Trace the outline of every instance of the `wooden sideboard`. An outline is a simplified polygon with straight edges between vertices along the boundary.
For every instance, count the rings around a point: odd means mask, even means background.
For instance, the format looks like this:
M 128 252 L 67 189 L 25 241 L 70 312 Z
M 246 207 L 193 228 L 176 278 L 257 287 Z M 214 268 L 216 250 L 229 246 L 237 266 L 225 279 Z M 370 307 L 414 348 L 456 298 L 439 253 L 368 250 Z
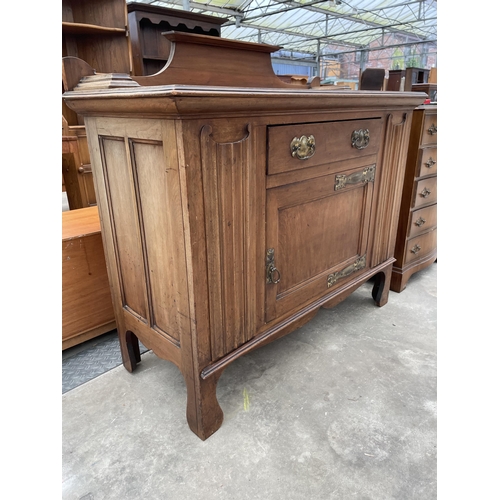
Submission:
M 410 139 L 401 204 L 395 253 L 396 262 L 393 267 L 391 283 L 391 290 L 398 292 L 404 290 L 411 275 L 431 265 L 437 259 L 437 105 L 421 105 L 414 112 L 411 130 Z
M 85 118 L 102 222 L 102 231 L 124 365 L 131 372 L 140 360 L 138 339 L 160 357 L 176 364 L 184 376 L 187 389 L 187 421 L 192 431 L 205 440 L 222 425 L 223 414 L 216 397 L 216 384 L 222 372 L 235 359 L 298 328 L 312 318 L 320 307 L 333 307 L 371 278 L 375 278 L 372 295 L 378 307 L 387 303 L 412 111 L 427 97 L 422 93 L 335 90 L 285 84 L 273 73 L 270 56 L 279 47 L 226 40 L 202 35 L 171 33 L 166 35 L 175 47 L 173 59 L 159 75 L 125 78 L 110 75 L 84 77 L 74 91 L 64 94 L 68 105 Z
M 105 333 L 114 330 L 116 326 L 108 277 L 107 273 L 98 211 L 97 207 L 89 207 L 62 212 L 62 350 L 66 349 Z

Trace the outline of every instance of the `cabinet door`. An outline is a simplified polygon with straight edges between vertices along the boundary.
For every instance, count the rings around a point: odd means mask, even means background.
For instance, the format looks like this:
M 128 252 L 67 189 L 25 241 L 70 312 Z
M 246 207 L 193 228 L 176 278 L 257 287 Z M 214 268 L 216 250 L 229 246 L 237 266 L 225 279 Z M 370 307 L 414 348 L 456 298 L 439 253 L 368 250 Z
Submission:
M 274 188 L 267 190 L 266 219 L 266 322 L 279 317 L 343 286 L 349 281 L 348 277 L 357 274 L 368 264 L 370 258 L 367 254 L 369 223 L 373 194 L 373 188 L 376 171 L 375 164 L 349 170 Z

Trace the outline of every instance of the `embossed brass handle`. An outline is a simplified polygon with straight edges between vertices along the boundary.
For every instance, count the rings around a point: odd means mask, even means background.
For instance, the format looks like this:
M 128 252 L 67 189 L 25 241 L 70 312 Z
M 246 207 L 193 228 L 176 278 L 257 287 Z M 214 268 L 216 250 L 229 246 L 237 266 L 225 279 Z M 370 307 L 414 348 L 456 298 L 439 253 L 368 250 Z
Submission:
M 374 182 L 375 178 L 376 165 L 372 165 L 361 170 L 363 171 L 356 172 L 347 176 L 343 174 L 336 175 L 335 180 L 336 183 L 333 190 L 337 191 L 344 188 L 349 184 L 356 184 L 361 183 L 365 184 L 369 182 Z
M 279 270 L 275 267 L 274 254 L 274 248 L 269 248 L 266 253 L 266 283 L 278 284 L 281 278 Z
M 428 128 L 428 133 L 431 135 L 437 134 L 437 126 L 433 123 L 429 129 Z
M 429 168 L 430 168 L 436 164 L 436 161 L 431 157 L 430 156 L 427 162 L 425 162 L 425 165 Z
M 292 139 L 290 146 L 291 153 L 292 157 L 299 158 L 297 159 L 304 160 L 310 158 L 314 155 L 316 148 L 314 135 L 306 136 L 304 135 L 299 138 L 296 137 Z
M 364 256 L 360 257 L 353 263 L 340 271 L 327 275 L 327 288 L 332 287 L 339 279 L 344 278 L 357 271 L 362 269 L 366 267 L 366 255 L 362 255 Z
M 431 193 L 431 192 L 426 186 L 419 195 L 423 197 L 423 198 L 427 198 Z
M 411 253 L 417 254 L 421 249 L 420 245 L 416 244 L 415 244 L 413 248 L 411 249 Z
M 370 139 L 369 129 L 360 129 L 352 132 L 351 139 L 351 146 L 359 150 L 366 148 L 368 146 Z
M 427 222 L 426 221 L 426 220 L 421 217 L 419 217 L 420 218 L 416 221 L 415 222 L 415 226 L 416 224 L 419 228 L 420 227 Z

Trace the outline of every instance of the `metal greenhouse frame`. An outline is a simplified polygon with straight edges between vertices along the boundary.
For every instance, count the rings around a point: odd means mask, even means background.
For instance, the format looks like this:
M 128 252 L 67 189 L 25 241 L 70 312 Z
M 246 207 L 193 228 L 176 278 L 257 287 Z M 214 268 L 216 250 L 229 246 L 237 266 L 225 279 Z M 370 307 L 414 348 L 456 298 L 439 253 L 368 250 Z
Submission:
M 271 44 L 282 48 L 273 55 L 273 64 L 277 72 L 318 75 L 323 79 L 350 79 L 357 80 L 361 71 L 368 67 L 377 67 L 389 70 L 414 66 L 424 68 L 437 67 L 437 0 L 210 0 L 132 0 L 142 3 L 228 18 L 222 29 L 222 36 L 230 39 Z

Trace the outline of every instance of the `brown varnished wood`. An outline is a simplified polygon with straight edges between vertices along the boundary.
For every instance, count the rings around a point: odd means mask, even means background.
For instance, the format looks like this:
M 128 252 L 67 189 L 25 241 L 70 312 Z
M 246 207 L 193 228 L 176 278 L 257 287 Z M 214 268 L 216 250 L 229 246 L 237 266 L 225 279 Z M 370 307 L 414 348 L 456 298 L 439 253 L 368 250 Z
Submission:
M 279 47 L 268 45 L 237 41 L 204 35 L 178 32 L 169 32 L 164 34 L 171 44 L 169 58 L 164 68 L 158 74 L 147 76 L 133 76 L 134 80 L 142 85 L 181 84 L 191 85 L 256 86 L 278 88 L 289 88 L 294 86 L 281 81 L 274 73 L 269 56 L 270 53 L 277 51 Z
M 124 365 L 131 372 L 139 362 L 134 335 L 161 357 L 176 363 L 184 377 L 187 390 L 186 416 L 190 429 L 204 440 L 222 424 L 223 415 L 216 397 L 216 384 L 222 372 L 234 359 L 298 328 L 313 317 L 321 306 L 332 307 L 371 278 L 375 278 L 372 296 L 378 307 L 387 303 L 404 169 L 412 111 L 426 95 L 414 93 L 335 91 L 268 86 L 270 47 L 249 45 L 236 49 L 234 43 L 220 40 L 211 47 L 220 57 L 222 80 L 213 72 L 210 86 L 193 84 L 200 75 L 182 76 L 175 85 L 168 81 L 168 72 L 148 78 L 142 86 L 110 89 L 82 80 L 75 91 L 65 94 L 69 107 L 84 114 L 95 177 L 96 194 L 102 217 L 103 238 Z M 291 159 L 290 143 L 295 135 L 309 128 L 315 131 L 317 156 L 312 162 Z M 267 64 L 254 67 L 254 88 L 235 75 L 235 59 L 225 58 L 226 50 L 252 53 L 247 71 L 262 58 Z M 351 150 L 352 125 L 370 129 L 372 141 L 365 150 Z M 275 248 L 275 264 L 281 274 L 280 283 L 267 283 L 266 251 Z M 337 190 L 338 175 L 352 176 L 355 182 Z M 361 182 L 360 172 L 374 166 L 374 177 Z M 348 270 L 330 286 L 328 275 Z M 176 35 L 184 46 L 197 45 Z M 363 256 L 365 267 L 352 267 Z
M 170 52 L 171 42 L 161 34 L 173 30 L 182 32 L 199 33 L 211 36 L 220 36 L 221 26 L 228 20 L 224 18 L 199 14 L 183 10 L 165 8 L 154 5 L 132 2 L 127 5 L 133 67 L 132 73 L 137 76 L 145 76 L 154 74 L 161 70 L 167 62 Z
M 101 229 L 97 207 L 62 212 L 62 346 L 63 350 L 112 330 L 116 327 L 101 235 Z
M 331 164 L 333 158 L 337 161 L 347 160 L 353 158 L 358 158 L 378 152 L 382 127 L 381 119 L 374 119 L 370 120 L 358 120 L 329 122 L 269 127 L 268 175 L 295 170 L 302 170 L 320 165 Z M 317 144 L 315 154 L 310 158 L 302 160 L 290 155 L 290 143 L 292 138 L 313 135 Z M 361 129 L 368 129 L 370 134 L 370 142 L 366 148 L 359 150 L 351 147 L 351 136 L 354 131 Z
M 421 105 L 414 112 L 410 135 L 399 219 L 398 223 L 397 238 L 394 250 L 396 261 L 393 267 L 391 283 L 391 291 L 401 292 L 405 289 L 409 278 L 415 273 L 431 265 L 437 257 L 437 132 L 430 133 L 429 129 L 434 125 L 437 129 L 437 105 Z M 417 243 L 421 248 L 416 254 L 411 251 Z M 425 197 L 421 196 L 425 188 L 431 192 Z M 419 226 L 415 223 L 420 219 L 426 221 Z M 432 159 L 436 164 L 429 163 L 430 167 L 426 165 Z

